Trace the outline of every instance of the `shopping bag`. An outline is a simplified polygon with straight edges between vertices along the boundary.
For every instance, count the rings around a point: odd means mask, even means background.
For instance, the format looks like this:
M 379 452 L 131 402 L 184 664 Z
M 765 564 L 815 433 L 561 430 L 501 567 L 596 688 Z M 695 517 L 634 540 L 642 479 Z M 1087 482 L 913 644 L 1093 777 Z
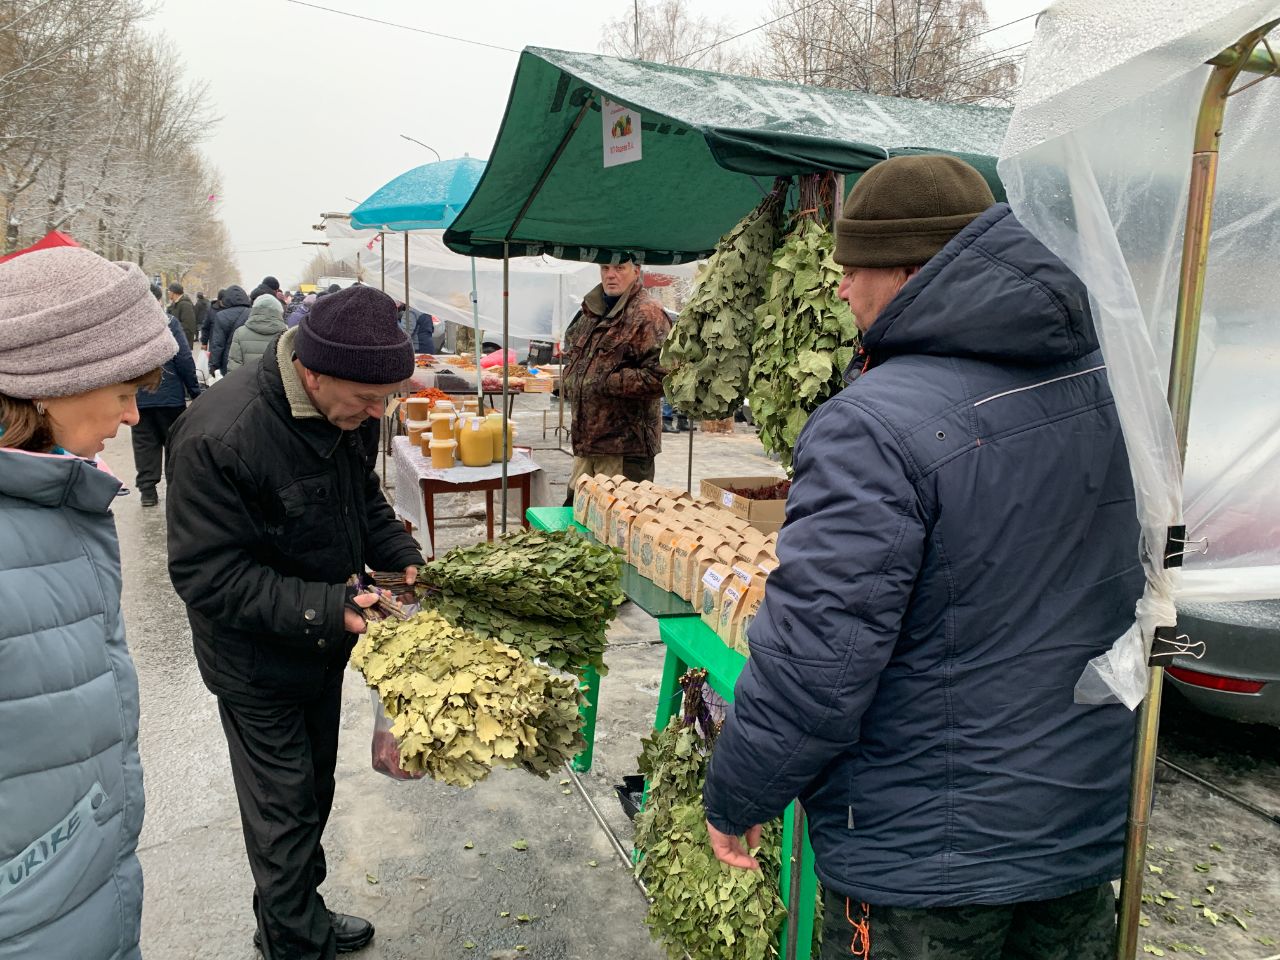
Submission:
M 425 776 L 425 771 L 413 773 L 404 770 L 401 765 L 399 744 L 391 732 L 392 721 L 386 711 L 376 690 L 370 689 L 374 720 L 371 745 L 372 766 L 375 771 L 396 780 L 416 780 Z

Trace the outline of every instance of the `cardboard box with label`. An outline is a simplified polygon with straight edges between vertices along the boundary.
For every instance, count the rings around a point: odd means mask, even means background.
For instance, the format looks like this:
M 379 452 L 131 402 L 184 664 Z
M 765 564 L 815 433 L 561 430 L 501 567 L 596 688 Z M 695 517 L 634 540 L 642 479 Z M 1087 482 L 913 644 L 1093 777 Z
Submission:
M 752 489 L 774 486 L 783 478 L 773 476 L 748 476 L 742 477 L 708 478 L 702 480 L 700 490 L 702 497 L 711 501 L 766 535 L 780 530 L 785 519 L 785 500 L 753 500 L 734 493 L 730 489 Z

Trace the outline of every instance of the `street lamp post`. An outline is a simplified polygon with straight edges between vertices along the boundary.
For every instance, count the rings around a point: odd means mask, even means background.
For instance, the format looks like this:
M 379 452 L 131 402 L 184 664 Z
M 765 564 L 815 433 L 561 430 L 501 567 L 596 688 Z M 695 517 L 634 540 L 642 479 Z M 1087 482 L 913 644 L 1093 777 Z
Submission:
M 443 159 L 437 150 L 429 145 L 402 133 L 400 136 L 401 138 L 430 150 L 436 155 L 438 161 Z

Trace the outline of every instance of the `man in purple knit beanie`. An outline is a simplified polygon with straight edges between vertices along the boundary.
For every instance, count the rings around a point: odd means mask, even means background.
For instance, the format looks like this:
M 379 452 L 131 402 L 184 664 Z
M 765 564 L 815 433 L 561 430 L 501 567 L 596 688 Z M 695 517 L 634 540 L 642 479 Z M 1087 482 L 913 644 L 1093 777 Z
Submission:
M 414 371 L 414 350 L 399 326 L 393 299 L 362 285 L 322 298 L 299 325 L 282 333 L 268 346 L 259 364 L 241 366 L 191 405 L 175 428 L 172 441 L 175 472 L 167 500 L 170 576 L 188 611 L 198 665 L 205 684 L 218 700 L 254 883 L 255 943 L 268 959 L 324 960 L 365 947 L 375 932 L 368 921 L 329 910 L 318 891 L 327 869 L 321 839 L 334 797 L 342 680 L 355 637 L 366 629 L 361 610 L 377 598 L 346 586 L 352 575 L 370 569 L 404 571 L 406 582 L 413 583 L 423 556 L 414 540 L 397 521 L 363 455 L 358 428 L 383 412 L 386 401 Z

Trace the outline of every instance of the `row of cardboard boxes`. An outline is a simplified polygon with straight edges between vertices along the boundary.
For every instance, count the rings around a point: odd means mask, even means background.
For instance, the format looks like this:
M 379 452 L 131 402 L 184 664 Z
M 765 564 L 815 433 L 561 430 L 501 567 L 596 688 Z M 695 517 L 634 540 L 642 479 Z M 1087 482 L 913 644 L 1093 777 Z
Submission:
M 722 505 L 720 497 L 705 495 L 699 498 L 646 481 L 638 483 L 619 477 L 582 477 L 575 489 L 574 518 L 599 541 L 618 549 L 640 575 L 691 603 L 707 625 L 731 648 L 747 654 L 747 631 L 762 604 L 767 577 L 777 567 L 776 530 L 767 533 Z

